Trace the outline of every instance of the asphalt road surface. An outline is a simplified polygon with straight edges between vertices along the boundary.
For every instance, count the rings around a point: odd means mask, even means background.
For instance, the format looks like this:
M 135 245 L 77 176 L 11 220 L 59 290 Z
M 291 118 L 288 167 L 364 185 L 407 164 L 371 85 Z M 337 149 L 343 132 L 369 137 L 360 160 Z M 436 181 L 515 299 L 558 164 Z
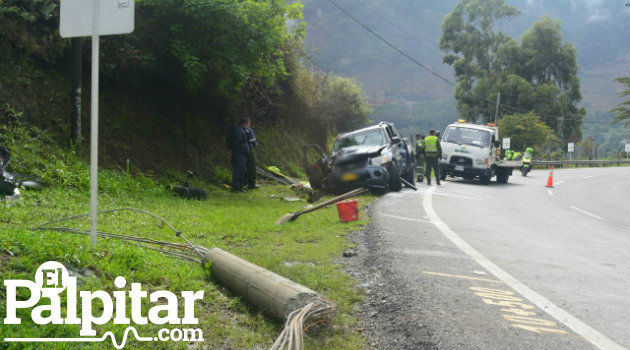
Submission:
M 529 350 L 630 349 L 630 167 L 555 170 L 553 188 L 545 188 L 548 171 L 535 170 L 525 177 L 515 173 L 507 184 L 482 185 L 475 181 L 448 178 L 441 187 L 418 184 L 419 191 L 404 190 L 399 193 L 389 193 L 371 207 L 373 223 L 365 230 L 352 236 L 358 245 L 358 256 L 348 259 L 348 270 L 361 281 L 368 298 L 360 310 L 360 323 L 368 338 L 368 347 L 378 349 L 438 349 Z

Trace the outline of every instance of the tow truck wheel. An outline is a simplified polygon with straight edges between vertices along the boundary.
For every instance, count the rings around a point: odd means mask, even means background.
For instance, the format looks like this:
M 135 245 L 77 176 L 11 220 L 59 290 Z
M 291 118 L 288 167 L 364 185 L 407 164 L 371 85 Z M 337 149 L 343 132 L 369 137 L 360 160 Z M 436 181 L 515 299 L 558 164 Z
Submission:
M 509 174 L 505 171 L 502 171 L 497 173 L 497 183 L 501 183 L 503 184 L 507 183 L 509 178 Z
M 400 177 L 400 171 L 396 163 L 392 163 L 390 169 L 390 177 L 389 186 L 391 191 L 397 192 L 401 190 L 402 188 L 402 183 Z
M 439 171 L 440 175 L 438 176 L 440 176 L 440 180 L 444 181 L 445 180 L 447 175 L 445 171 L 441 169 Z

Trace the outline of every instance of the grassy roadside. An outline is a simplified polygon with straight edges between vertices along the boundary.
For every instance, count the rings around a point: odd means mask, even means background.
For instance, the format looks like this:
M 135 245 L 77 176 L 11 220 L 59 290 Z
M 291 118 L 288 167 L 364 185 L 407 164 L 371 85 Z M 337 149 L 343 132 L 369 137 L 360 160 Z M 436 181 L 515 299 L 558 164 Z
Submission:
M 302 217 L 294 223 L 276 226 L 274 221 L 285 213 L 301 210 L 306 202 L 287 202 L 280 198 L 297 195 L 286 186 L 268 185 L 245 194 L 232 194 L 223 187 L 210 186 L 207 201 L 191 201 L 175 197 L 162 186 L 142 176 L 132 176 L 123 172 L 104 171 L 99 174 L 101 187 L 100 208 L 134 207 L 147 210 L 163 217 L 186 235 L 189 240 L 207 247 L 216 246 L 289 278 L 325 295 L 337 304 L 339 310 L 331 331 L 307 337 L 306 349 L 359 349 L 364 342 L 356 329 L 351 309 L 361 298 L 348 275 L 334 262 L 343 250 L 351 246 L 345 235 L 367 223 L 364 215 L 359 222 L 340 224 L 334 206 Z M 57 157 L 57 167 L 46 167 L 40 174 L 54 185 L 41 191 L 24 191 L 22 200 L 6 203 L 0 201 L 0 276 L 4 279 L 32 279 L 38 265 L 49 260 L 60 261 L 79 276 L 79 290 L 104 290 L 110 293 L 116 289 L 112 283 L 116 276 L 123 276 L 130 282 L 140 282 L 146 291 L 168 290 L 177 294 L 184 290 L 206 290 L 204 299 L 195 309 L 205 341 L 200 347 L 211 349 L 269 347 L 283 326 L 264 315 L 212 281 L 207 271 L 195 264 L 171 259 L 159 253 L 101 238 L 95 247 L 89 247 L 87 237 L 61 233 L 33 232 L 28 228 L 53 219 L 88 211 L 89 195 L 85 185 L 87 166 L 69 156 L 62 156 L 48 149 L 48 154 L 41 157 Z M 152 219 L 134 213 L 100 214 L 99 230 L 122 233 L 169 241 L 177 241 L 172 232 Z M 30 309 L 17 315 L 23 319 L 22 325 L 1 325 L 0 337 L 78 337 L 79 327 L 71 325 L 38 325 L 30 322 Z M 29 147 L 15 146 L 28 162 L 15 165 L 23 170 L 33 165 L 48 163 L 50 159 L 36 157 L 47 148 L 30 143 Z M 186 348 L 188 344 L 172 342 L 136 342 L 131 340 L 126 347 L 159 349 Z M 111 342 L 100 343 L 68 343 L 46 344 L 45 349 L 96 348 L 111 348 Z M 107 324 L 95 327 L 99 336 L 111 329 L 119 341 L 125 327 Z M 42 348 L 37 344 L 27 342 L 26 346 L 0 342 L 0 349 Z M 162 326 L 137 326 L 140 335 L 153 336 Z M 85 218 L 64 225 L 76 228 L 88 228 L 89 222 Z M 4 288 L 0 288 L 0 315 L 5 315 L 6 296 Z M 365 195 L 359 200 L 362 208 L 374 198 Z M 143 315 L 150 305 L 146 302 L 143 306 Z M 29 295 L 18 295 L 25 299 Z

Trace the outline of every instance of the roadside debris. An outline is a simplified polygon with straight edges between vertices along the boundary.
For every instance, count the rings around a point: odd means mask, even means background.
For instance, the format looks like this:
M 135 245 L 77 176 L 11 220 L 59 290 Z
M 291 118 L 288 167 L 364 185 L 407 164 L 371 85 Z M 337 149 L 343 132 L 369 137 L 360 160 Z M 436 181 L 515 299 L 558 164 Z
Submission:
M 281 173 L 279 169 L 273 165 L 269 167 L 265 168 L 260 167 L 256 167 L 256 173 L 263 177 L 277 182 L 286 185 L 290 186 L 295 184 L 299 184 L 299 182 Z
M 369 190 L 365 188 L 359 188 L 324 202 L 314 206 L 311 208 L 300 211 L 293 213 L 288 213 L 279 218 L 276 222 L 276 225 L 285 224 L 283 223 L 295 221 L 298 217 L 302 215 L 325 207 L 329 205 L 334 204 L 343 200 L 366 193 Z
M 351 249 L 347 249 L 349 250 L 344 250 L 342 254 L 344 258 L 345 257 L 353 257 L 357 255 L 358 255 L 356 251 L 357 250 Z
M 115 233 L 99 232 L 98 236 L 121 240 L 126 243 L 157 251 L 177 259 L 200 263 L 210 268 L 213 279 L 247 301 L 274 317 L 285 322 L 285 327 L 269 350 L 285 349 L 292 350 L 303 350 L 303 335 L 306 330 L 316 325 L 326 325 L 331 323 L 336 311 L 335 305 L 328 299 L 316 292 L 288 279 L 231 254 L 217 247 L 209 248 L 193 244 L 178 230 L 162 218 L 149 212 L 133 208 L 121 208 L 110 210 L 99 211 L 100 214 L 113 212 L 128 211 L 149 215 L 171 229 L 184 243 L 165 242 L 147 238 Z M 89 217 L 90 213 L 50 221 L 32 229 L 34 231 L 51 231 L 89 235 L 89 230 L 58 227 L 60 223 L 77 219 Z M 49 226 L 54 223 L 55 227 Z
M 191 170 L 187 170 L 187 181 L 180 185 L 171 186 L 167 187 L 177 195 L 181 197 L 189 199 L 206 200 L 207 198 L 207 191 L 203 188 L 198 187 L 194 187 L 188 182 L 194 177 L 195 173 Z
M 401 178 L 401 180 L 405 186 L 414 190 L 415 191 L 417 191 L 417 187 L 414 185 L 413 185 L 403 178 Z
M 44 183 L 38 179 L 32 176 L 27 176 L 6 171 L 6 169 L 11 159 L 11 153 L 6 147 L 0 147 L 0 196 L 6 196 L 6 201 L 9 202 L 18 198 L 19 198 L 20 194 L 19 188 L 40 189 L 44 187 Z

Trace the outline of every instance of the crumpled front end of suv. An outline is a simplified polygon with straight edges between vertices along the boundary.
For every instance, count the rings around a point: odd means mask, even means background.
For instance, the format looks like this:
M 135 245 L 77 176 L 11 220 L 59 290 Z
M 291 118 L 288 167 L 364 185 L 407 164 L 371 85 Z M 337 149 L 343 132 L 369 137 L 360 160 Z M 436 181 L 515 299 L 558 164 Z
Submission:
M 326 177 L 324 187 L 336 193 L 341 193 L 362 187 L 366 187 L 372 190 L 386 190 L 389 182 L 389 172 L 386 167 L 373 160 L 379 157 L 380 151 L 372 149 L 345 149 L 333 156 L 331 162 L 331 173 Z

